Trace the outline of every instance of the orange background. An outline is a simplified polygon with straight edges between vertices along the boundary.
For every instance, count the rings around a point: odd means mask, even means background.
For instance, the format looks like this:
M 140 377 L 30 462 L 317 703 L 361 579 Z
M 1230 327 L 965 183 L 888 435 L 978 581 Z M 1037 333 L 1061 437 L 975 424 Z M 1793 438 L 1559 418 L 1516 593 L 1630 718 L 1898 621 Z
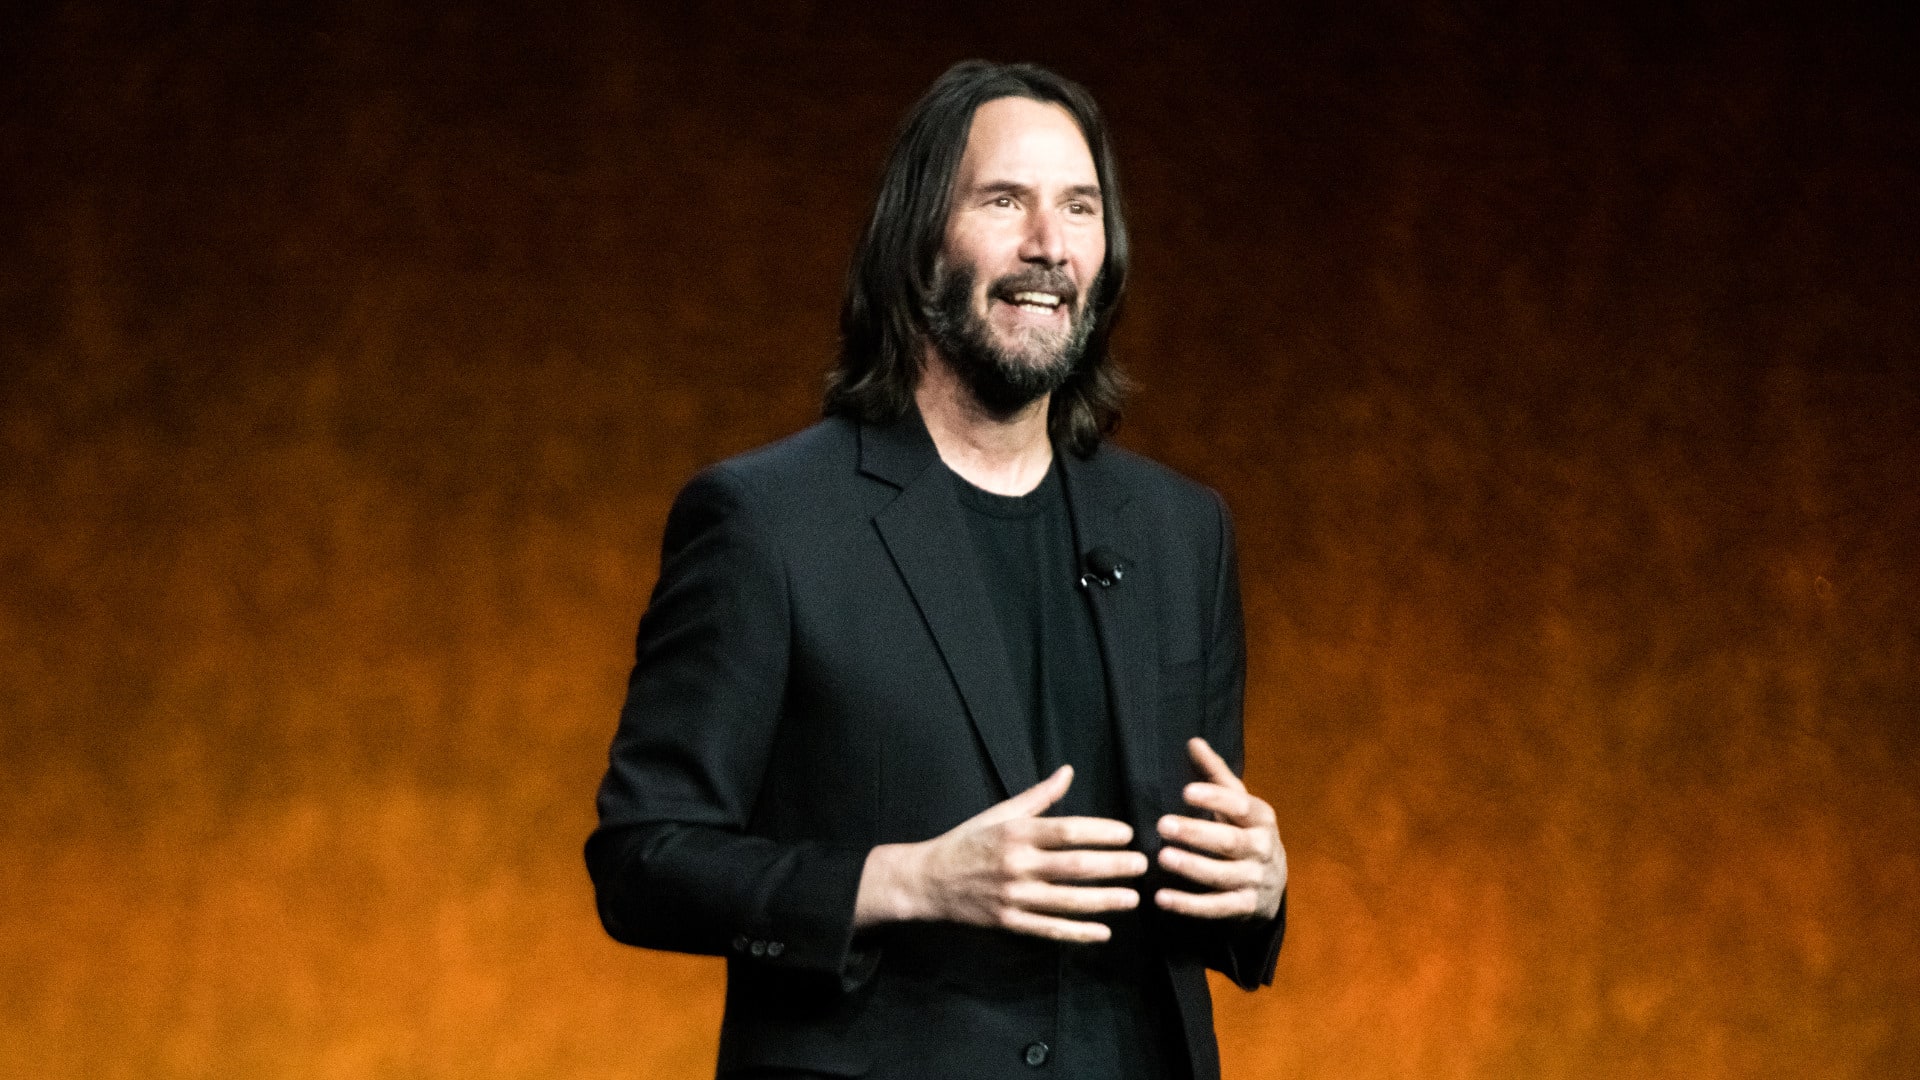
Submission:
M 677 5 L 658 15 L 609 1 L 419 15 L 371 1 L 273 19 L 242 5 L 58 4 L 3 16 L 0 70 L 0 1075 L 28 1077 L 699 1077 L 711 1071 L 723 971 L 717 961 L 625 950 L 600 934 L 579 856 L 669 498 L 697 467 L 807 424 L 833 347 L 840 279 L 896 120 L 941 69 L 966 55 L 1045 60 L 1090 85 L 1112 115 L 1136 230 L 1138 277 L 1117 348 L 1144 387 L 1121 440 L 1222 489 L 1240 521 L 1251 656 L 1249 777 L 1277 806 L 1293 858 L 1292 932 L 1271 991 L 1217 991 L 1229 1077 L 1887 1077 L 1920 1075 L 1920 400 L 1914 308 L 1920 241 L 1911 18 L 1649 13 L 1582 17 L 1416 6 L 1393 16 L 1342 5 L 1281 15 L 987 4 L 931 16 L 881 4 Z

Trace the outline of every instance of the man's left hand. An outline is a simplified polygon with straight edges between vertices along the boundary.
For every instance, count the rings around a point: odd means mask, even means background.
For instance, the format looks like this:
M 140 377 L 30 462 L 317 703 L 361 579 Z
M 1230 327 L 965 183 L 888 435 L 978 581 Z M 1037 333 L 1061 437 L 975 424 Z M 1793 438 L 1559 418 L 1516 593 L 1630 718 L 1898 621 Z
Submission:
M 1187 743 L 1191 756 L 1207 779 L 1186 785 L 1183 795 L 1191 806 L 1211 814 L 1211 819 L 1170 815 L 1161 817 L 1157 831 L 1169 843 L 1159 851 L 1160 866 L 1203 887 L 1207 891 L 1157 890 L 1154 903 L 1170 912 L 1202 918 L 1272 919 L 1277 913 L 1287 884 L 1287 862 L 1272 806 L 1249 792 L 1242 781 L 1204 739 L 1194 738 Z

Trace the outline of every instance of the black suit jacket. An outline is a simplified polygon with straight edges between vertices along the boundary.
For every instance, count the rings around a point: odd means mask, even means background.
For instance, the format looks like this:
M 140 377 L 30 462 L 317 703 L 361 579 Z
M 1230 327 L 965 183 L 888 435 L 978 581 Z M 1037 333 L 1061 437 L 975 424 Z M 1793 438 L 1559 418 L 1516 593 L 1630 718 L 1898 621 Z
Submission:
M 708 469 L 683 489 L 667 521 L 659 580 L 639 630 L 637 656 L 586 854 L 604 927 L 620 942 L 730 958 L 719 1070 L 770 1065 L 841 1075 L 944 1077 L 1033 1076 L 1022 1051 L 1051 1032 L 1058 945 L 1001 932 L 944 924 L 899 924 L 855 937 L 851 921 L 864 859 L 875 844 L 926 840 L 1039 781 L 1026 720 L 1012 694 L 1006 654 L 951 481 L 917 413 L 882 427 L 832 417 L 792 437 Z M 1125 559 L 1124 579 L 1091 594 L 1137 847 L 1154 856 L 1159 815 L 1184 810 L 1181 787 L 1194 777 L 1184 740 L 1201 734 L 1239 768 L 1245 654 L 1231 523 L 1218 495 L 1134 454 L 1104 445 L 1088 459 L 1059 455 L 1078 550 L 1108 549 Z M 1219 1074 L 1205 966 L 1250 989 L 1271 979 L 1285 911 L 1271 924 L 1224 923 L 1150 914 L 1150 937 L 1165 960 L 1196 1078 Z

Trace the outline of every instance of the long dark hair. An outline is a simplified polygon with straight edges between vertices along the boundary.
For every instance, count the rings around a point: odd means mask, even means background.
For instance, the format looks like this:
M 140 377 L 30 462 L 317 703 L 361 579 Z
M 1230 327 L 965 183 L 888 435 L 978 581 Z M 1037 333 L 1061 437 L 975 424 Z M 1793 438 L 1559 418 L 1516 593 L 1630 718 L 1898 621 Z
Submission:
M 1124 294 L 1129 256 L 1127 236 L 1109 137 L 1099 109 L 1086 89 L 1040 66 L 1028 64 L 1003 65 L 974 60 L 957 63 L 938 79 L 905 120 L 887 164 L 878 198 L 849 270 L 841 317 L 841 348 L 837 366 L 828 379 L 824 411 L 879 423 L 898 418 L 913 407 L 925 327 L 922 313 L 929 298 L 935 260 L 943 245 L 953 186 L 977 108 L 988 101 L 1014 96 L 1060 105 L 1074 117 L 1092 153 L 1102 194 L 1107 256 L 1087 301 L 1093 328 L 1079 365 L 1050 399 L 1049 434 L 1079 456 L 1089 455 L 1118 424 L 1127 383 L 1109 356 L 1109 337 Z

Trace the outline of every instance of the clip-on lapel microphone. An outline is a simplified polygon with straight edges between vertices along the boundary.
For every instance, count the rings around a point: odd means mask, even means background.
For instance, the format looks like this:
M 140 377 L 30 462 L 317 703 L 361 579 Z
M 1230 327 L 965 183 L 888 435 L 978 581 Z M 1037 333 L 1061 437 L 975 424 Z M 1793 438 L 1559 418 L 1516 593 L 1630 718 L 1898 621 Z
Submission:
M 1081 588 L 1086 589 L 1096 583 L 1103 588 L 1110 588 L 1120 581 L 1126 568 L 1125 564 L 1118 555 L 1106 548 L 1095 548 L 1082 556 L 1085 570 L 1077 582 Z

